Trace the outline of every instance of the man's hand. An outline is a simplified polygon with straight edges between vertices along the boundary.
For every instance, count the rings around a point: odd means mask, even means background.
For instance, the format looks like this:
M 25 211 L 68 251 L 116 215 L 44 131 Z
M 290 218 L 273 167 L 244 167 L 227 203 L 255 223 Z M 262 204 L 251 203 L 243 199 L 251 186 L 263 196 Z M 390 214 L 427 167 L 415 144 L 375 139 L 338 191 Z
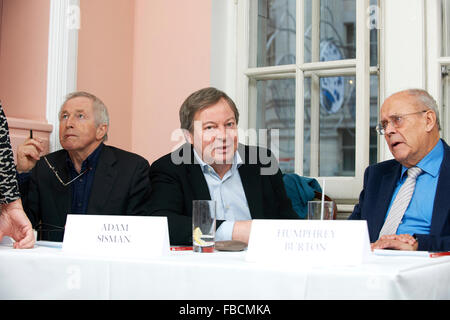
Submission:
M 377 249 L 392 249 L 399 250 L 416 251 L 418 248 L 418 243 L 415 238 L 408 234 L 403 234 L 399 235 L 386 235 L 379 237 L 381 238 L 371 245 L 372 250 Z
M 0 242 L 3 236 L 9 236 L 15 240 L 14 248 L 31 248 L 34 246 L 35 240 L 34 234 L 31 223 L 23 210 L 21 200 L 19 199 L 11 203 L 2 205 L 0 216 Z
M 43 152 L 43 141 L 39 138 L 28 138 L 22 145 L 18 146 L 17 153 L 17 171 L 20 173 L 27 172 L 34 168 L 35 164 L 39 160 L 41 152 Z
M 251 228 L 252 220 L 246 220 L 242 221 L 235 221 L 235 222 L 232 234 L 232 240 L 237 240 L 245 243 L 248 244 L 249 240 L 250 232 Z

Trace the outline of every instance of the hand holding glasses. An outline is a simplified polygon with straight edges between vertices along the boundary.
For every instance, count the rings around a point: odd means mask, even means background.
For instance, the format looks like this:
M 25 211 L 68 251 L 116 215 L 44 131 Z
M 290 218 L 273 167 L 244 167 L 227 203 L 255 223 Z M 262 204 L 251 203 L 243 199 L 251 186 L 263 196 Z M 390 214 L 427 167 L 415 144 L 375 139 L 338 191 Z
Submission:
M 37 231 L 38 235 L 37 236 L 37 240 L 42 240 L 52 238 L 56 236 L 57 237 L 62 237 L 63 232 L 64 234 L 65 227 L 63 227 L 51 224 L 41 222 L 32 228 Z

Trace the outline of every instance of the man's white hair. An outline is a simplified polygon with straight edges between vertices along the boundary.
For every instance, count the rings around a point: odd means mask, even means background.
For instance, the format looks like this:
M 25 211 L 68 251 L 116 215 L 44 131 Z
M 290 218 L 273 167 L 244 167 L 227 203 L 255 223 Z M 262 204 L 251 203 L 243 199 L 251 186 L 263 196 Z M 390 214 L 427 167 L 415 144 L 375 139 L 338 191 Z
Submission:
M 62 105 L 61 108 L 70 100 L 74 98 L 80 97 L 84 97 L 88 98 L 92 101 L 93 109 L 94 113 L 95 123 L 97 127 L 103 124 L 107 124 L 107 130 L 103 138 L 103 142 L 107 140 L 107 133 L 109 126 L 109 116 L 107 108 L 103 102 L 99 98 L 94 95 L 87 92 L 81 91 L 70 93 L 66 96 L 65 100 Z
M 439 109 L 436 101 L 426 90 L 420 89 L 409 89 L 404 91 L 411 96 L 415 97 L 416 99 L 420 104 L 422 106 L 428 109 L 431 109 L 436 115 L 436 120 L 439 131 L 441 129 L 440 125 L 439 114 Z

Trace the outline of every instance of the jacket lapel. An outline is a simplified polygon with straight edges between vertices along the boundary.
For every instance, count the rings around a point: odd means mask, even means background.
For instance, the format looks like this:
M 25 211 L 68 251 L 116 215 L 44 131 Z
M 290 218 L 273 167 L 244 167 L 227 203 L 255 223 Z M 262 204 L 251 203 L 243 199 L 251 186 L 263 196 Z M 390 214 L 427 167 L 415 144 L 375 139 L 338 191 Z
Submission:
M 190 161 L 188 161 L 186 168 L 187 177 L 192 187 L 191 189 L 193 193 L 193 200 L 211 200 L 211 195 L 210 195 L 208 186 L 200 165 L 197 161 L 194 155 L 193 148 L 192 144 L 187 145 L 183 148 L 181 152 L 181 156 L 183 156 L 183 152 L 190 152 Z
M 204 177 L 200 164 L 192 164 L 187 166 L 187 176 L 192 186 L 191 191 L 192 189 L 193 195 L 193 200 L 211 200 L 211 195 L 210 195 L 206 180 Z
M 116 158 L 114 154 L 110 148 L 106 144 L 103 148 L 99 157 L 96 169 L 92 188 L 88 206 L 88 214 L 97 212 L 96 208 L 105 208 L 108 199 L 114 183 L 116 179 L 117 175 L 117 170 L 114 165 L 116 162 Z
M 450 187 L 450 149 L 448 145 L 443 141 L 444 145 L 444 157 L 441 165 L 434 203 L 431 225 L 430 230 L 430 234 L 434 234 L 437 235 L 441 234 L 441 228 L 444 226 L 450 212 L 450 201 L 448 200 Z
M 383 205 L 375 210 L 377 214 L 374 217 L 373 225 L 375 226 L 375 229 L 378 239 L 378 235 L 384 223 L 388 208 L 391 201 L 392 197 L 394 191 L 401 172 L 401 166 L 397 161 L 387 173 L 383 175 L 380 186 L 379 204 Z
M 57 208 L 57 213 L 60 226 L 65 226 L 67 214 L 71 212 L 71 201 L 72 197 L 71 192 L 71 186 L 63 186 L 56 176 L 56 172 L 55 174 L 52 169 L 48 168 L 49 174 L 53 176 L 51 180 L 52 187 L 48 190 L 52 190 L 53 197 Z M 67 151 L 62 151 L 57 153 L 56 152 L 54 158 L 47 157 L 49 162 L 54 168 L 63 182 L 66 183 L 70 181 L 70 177 L 69 172 L 67 165 Z M 47 166 L 47 163 L 44 165 Z
M 263 209 L 263 193 L 261 187 L 262 186 L 261 179 L 260 171 L 260 166 L 250 161 L 251 154 L 249 147 L 241 144 L 239 144 L 238 149 L 243 163 L 238 169 L 241 179 L 242 184 L 245 194 L 249 208 L 250 214 L 253 219 L 264 218 Z
M 254 219 L 263 218 L 263 202 L 261 186 L 261 177 L 258 171 L 260 168 L 256 165 L 244 164 L 240 166 L 238 170 L 240 175 L 243 187 L 249 208 L 251 216 Z

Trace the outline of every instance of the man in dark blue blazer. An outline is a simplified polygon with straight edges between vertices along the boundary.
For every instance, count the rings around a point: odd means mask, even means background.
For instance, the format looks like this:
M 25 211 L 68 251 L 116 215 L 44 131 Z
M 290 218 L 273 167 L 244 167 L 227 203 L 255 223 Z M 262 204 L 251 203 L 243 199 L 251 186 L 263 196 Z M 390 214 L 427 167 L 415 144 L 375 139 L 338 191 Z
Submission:
M 412 89 L 395 93 L 386 100 L 381 108 L 380 123 L 377 128 L 380 134 L 384 135 L 389 148 L 395 159 L 382 162 L 368 167 L 365 172 L 363 189 L 360 195 L 359 201 L 349 219 L 356 219 L 367 220 L 372 249 L 384 249 L 444 251 L 450 250 L 450 148 L 444 140 L 440 139 L 439 132 L 439 119 L 436 102 L 426 91 L 418 89 Z M 379 235 L 400 188 L 406 179 L 406 170 L 412 167 L 417 167 L 423 170 L 417 179 L 414 192 L 395 234 Z

